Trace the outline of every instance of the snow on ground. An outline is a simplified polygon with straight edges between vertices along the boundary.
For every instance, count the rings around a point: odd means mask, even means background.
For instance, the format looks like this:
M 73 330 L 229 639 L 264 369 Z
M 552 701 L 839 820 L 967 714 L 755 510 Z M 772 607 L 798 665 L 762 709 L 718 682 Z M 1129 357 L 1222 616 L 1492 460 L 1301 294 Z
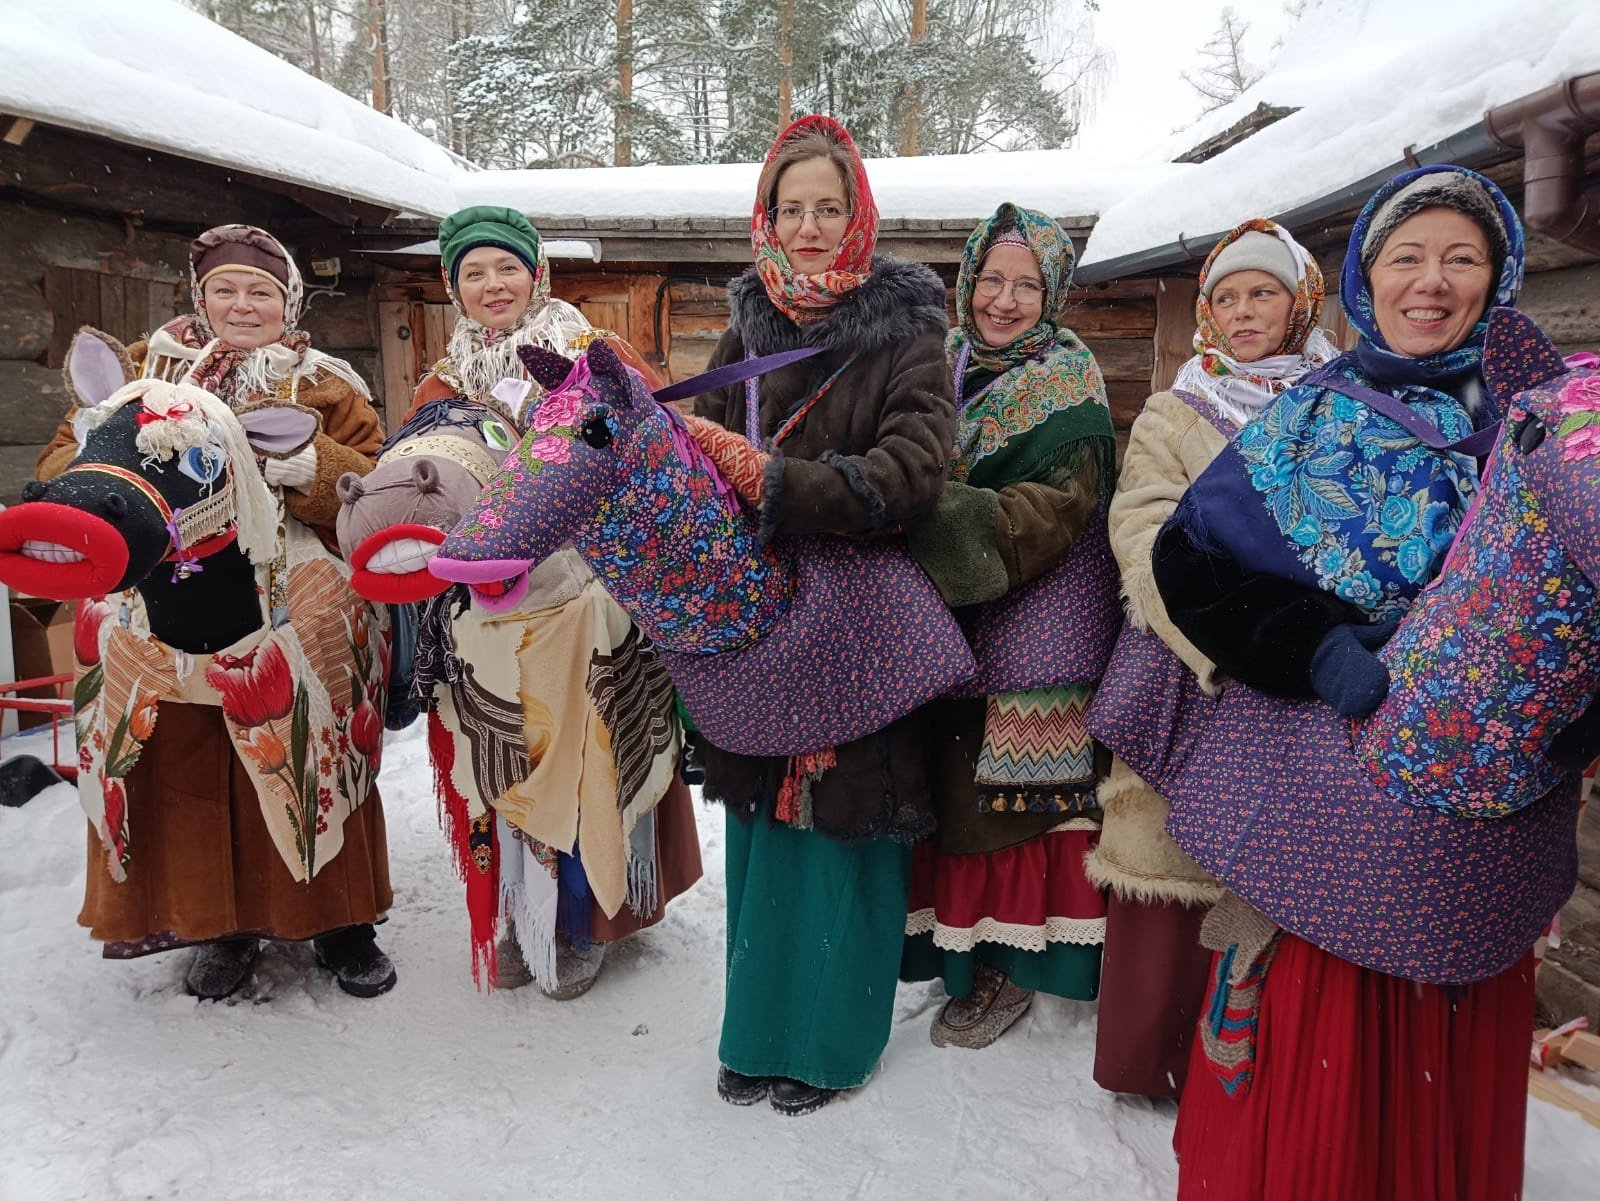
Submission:
M 1317 0 L 1288 34 L 1279 60 L 1260 82 L 1170 143 L 1165 149 L 1174 155 L 1229 127 L 1264 102 L 1300 109 L 1182 176 L 1160 182 L 1105 210 L 1089 240 L 1080 264 L 1100 263 L 1183 239 L 1199 247 L 1247 217 L 1282 214 L 1401 161 L 1408 147 L 1426 147 L 1473 125 L 1491 108 L 1600 67 L 1600 4 L 1567 0 L 1348 0 Z
M 0 1197 L 12 1201 L 265 1201 L 269 1199 L 508 1198 L 890 1199 L 1093 1197 L 1105 1201 L 1160 1201 L 1174 1195 L 1170 1108 L 1105 1095 L 1090 1080 L 1095 1006 L 1044 998 L 995 1046 L 981 1053 L 934 1049 L 926 1034 L 935 999 L 924 985 L 902 986 L 884 1065 L 866 1088 L 807 1118 L 783 1119 L 764 1106 L 736 1110 L 714 1094 L 722 973 L 721 811 L 699 810 L 707 877 L 654 929 L 616 947 L 590 995 L 559 1005 L 528 989 L 480 996 L 470 983 L 462 896 L 437 827 L 423 741 L 416 729 L 391 738 L 383 773 L 396 904 L 380 939 L 401 973 L 396 990 L 372 1002 L 347 997 L 314 968 L 308 945 L 273 945 L 263 952 L 251 986 L 231 1003 L 197 1003 L 180 988 L 188 952 L 107 963 L 74 922 L 84 885 L 83 821 L 71 788 L 59 785 L 18 810 L 0 809 L 0 1130 Z M 1576 1201 L 1600 1173 L 1600 1132 L 1541 1103 L 1531 1115 L 1527 1201 Z M 39 752 L 33 735 L 7 740 L 2 753 Z
M 441 216 L 456 208 L 452 181 L 467 173 L 439 144 L 222 27 L 175 0 L 0 0 L 0 111 L 112 139 L 425 215 Z

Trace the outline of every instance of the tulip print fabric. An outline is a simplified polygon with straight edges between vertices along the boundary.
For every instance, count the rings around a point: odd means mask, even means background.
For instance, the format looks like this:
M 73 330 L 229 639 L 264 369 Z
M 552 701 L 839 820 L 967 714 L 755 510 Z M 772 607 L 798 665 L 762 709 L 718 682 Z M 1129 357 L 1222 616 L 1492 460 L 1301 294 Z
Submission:
M 150 635 L 136 593 L 80 605 L 74 641 L 78 672 L 74 703 L 79 753 L 79 800 L 102 839 L 111 878 L 123 881 L 138 835 L 128 827 L 125 779 L 158 726 L 161 701 L 220 705 L 235 752 L 256 786 L 264 821 L 286 866 L 297 881 L 308 881 L 340 852 L 345 819 L 368 797 L 380 765 L 390 637 L 385 610 L 370 606 L 349 588 L 348 573 L 299 522 L 286 522 L 288 621 L 274 629 L 269 622 L 223 653 L 192 657 L 167 646 Z

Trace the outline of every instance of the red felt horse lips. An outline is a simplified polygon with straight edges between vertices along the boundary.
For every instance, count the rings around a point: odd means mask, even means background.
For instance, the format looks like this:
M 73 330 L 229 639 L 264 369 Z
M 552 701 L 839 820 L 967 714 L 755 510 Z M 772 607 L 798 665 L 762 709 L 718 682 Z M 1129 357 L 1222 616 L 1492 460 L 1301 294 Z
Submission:
M 399 540 L 412 539 L 439 544 L 446 538 L 444 532 L 433 527 L 414 523 L 391 526 L 363 540 L 350 557 L 352 588 L 363 598 L 380 603 L 397 604 L 417 602 L 431 598 L 450 587 L 450 582 L 434 575 L 425 567 L 402 574 L 376 572 L 368 569 L 367 565 L 375 554 L 385 546 Z
M 69 601 L 103 596 L 118 587 L 128 567 L 129 551 L 123 536 L 110 522 L 77 508 L 45 501 L 27 502 L 0 512 L 0 581 L 18 591 L 54 600 Z M 85 557 L 73 562 L 55 562 L 23 553 L 23 542 L 51 543 Z

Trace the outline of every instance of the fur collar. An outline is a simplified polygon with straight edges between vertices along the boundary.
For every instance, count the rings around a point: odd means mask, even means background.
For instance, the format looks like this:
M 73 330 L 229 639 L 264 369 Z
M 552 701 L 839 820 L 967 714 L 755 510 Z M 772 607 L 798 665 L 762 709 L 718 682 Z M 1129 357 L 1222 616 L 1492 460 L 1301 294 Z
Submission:
M 948 326 L 944 284 L 927 265 L 875 255 L 871 277 L 859 287 L 844 294 L 823 321 L 804 326 L 797 325 L 773 306 L 753 266 L 728 286 L 732 327 L 737 331 L 746 350 L 759 356 L 804 346 L 820 346 L 830 350 L 852 350 L 870 354 L 932 330 L 943 335 Z

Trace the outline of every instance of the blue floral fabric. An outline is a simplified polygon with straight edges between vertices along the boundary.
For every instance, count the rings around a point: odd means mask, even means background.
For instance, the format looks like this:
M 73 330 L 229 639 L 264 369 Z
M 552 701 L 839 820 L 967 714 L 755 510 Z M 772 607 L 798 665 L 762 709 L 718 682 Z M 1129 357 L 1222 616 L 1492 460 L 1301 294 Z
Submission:
M 1506 229 L 1508 251 L 1489 307 L 1514 305 L 1523 277 L 1523 236 L 1516 213 L 1494 183 L 1464 168 L 1437 165 L 1398 175 L 1373 194 L 1353 227 L 1342 275 L 1341 303 L 1361 339 L 1358 347 L 1335 360 L 1312 382 L 1293 386 L 1237 434 L 1228 448 L 1194 484 L 1174 520 L 1183 523 L 1196 545 L 1232 556 L 1246 571 L 1263 571 L 1311 584 L 1353 603 L 1377 620 L 1402 613 L 1435 573 L 1477 489 L 1477 463 L 1469 456 L 1430 449 L 1404 427 L 1334 388 L 1339 378 L 1395 396 L 1453 442 L 1474 432 L 1474 419 L 1463 398 L 1477 393 L 1485 402 L 1478 411 L 1481 424 L 1498 419 L 1500 409 L 1481 387 L 1480 369 L 1488 309 L 1463 346 L 1441 355 L 1415 359 L 1390 351 L 1376 325 L 1371 293 L 1360 264 L 1361 246 L 1374 217 L 1392 194 L 1421 175 L 1450 171 L 1471 177 L 1490 195 Z

